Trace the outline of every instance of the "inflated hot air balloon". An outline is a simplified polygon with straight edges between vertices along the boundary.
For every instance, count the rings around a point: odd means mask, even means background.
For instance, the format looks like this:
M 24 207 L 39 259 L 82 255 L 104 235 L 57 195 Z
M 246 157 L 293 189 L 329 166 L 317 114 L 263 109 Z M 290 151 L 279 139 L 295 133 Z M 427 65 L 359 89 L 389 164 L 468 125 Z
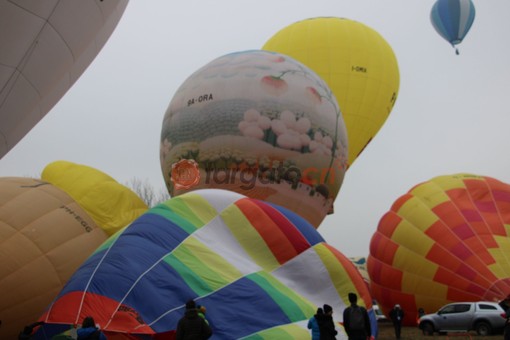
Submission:
M 105 173 L 94 168 L 88 166 L 65 161 L 57 161 L 47 165 L 43 171 L 41 176 L 42 180 L 46 181 L 65 191 L 91 216 L 98 226 L 110 236 L 133 221 L 147 210 L 147 206 L 137 194 Z
M 391 47 L 378 32 L 362 23 L 343 18 L 331 17 L 317 17 L 294 23 L 280 30 L 265 43 L 262 49 L 278 52 L 289 56 L 303 63 L 317 73 L 329 85 L 339 104 L 347 130 L 349 148 L 348 163 L 349 167 L 371 141 L 387 119 L 396 101 L 399 88 L 399 72 L 397 60 Z
M 15 339 L 23 327 L 37 320 L 74 272 L 101 243 L 105 241 L 110 233 L 124 227 L 148 209 L 133 192 L 117 183 L 117 188 L 104 176 L 100 179 L 102 173 L 89 167 L 76 165 L 68 166 L 66 172 L 59 172 L 56 168 L 63 164 L 73 164 L 66 162 L 55 162 L 45 168 L 43 177 L 52 178 L 57 175 L 63 182 L 67 176 L 79 175 L 79 180 L 66 189 L 60 183 L 54 185 L 45 180 L 17 177 L 0 177 L 0 292 L 0 318 L 2 322 L 0 329 L 0 339 Z M 110 220 L 112 214 L 124 217 Z M 76 193 L 76 188 L 83 189 L 82 193 Z
M 451 302 L 484 300 L 499 301 L 510 294 L 510 185 L 489 177 L 466 174 L 457 174 L 437 177 L 416 186 L 395 201 L 390 210 L 381 218 L 376 232 L 371 239 L 370 252 L 367 263 L 372 294 L 387 315 L 394 304 L 400 304 L 406 312 L 405 323 L 414 325 L 418 308 L 422 308 L 428 313 L 436 311 L 443 305 Z
M 104 244 L 81 266 L 40 319 L 47 323 L 38 331 L 39 338 L 48 337 L 80 324 L 85 316 L 92 315 L 107 335 L 119 339 L 167 336 L 171 338 L 184 311 L 186 301 L 193 298 L 197 304 L 207 307 L 206 317 L 214 333 L 211 339 L 310 339 L 307 322 L 319 306 L 328 303 L 336 310 L 335 321 L 340 323 L 341 313 L 348 303 L 347 292 L 356 292 L 361 298 L 360 304 L 368 307 L 375 333 L 377 329 L 369 293 L 359 273 L 350 260 L 325 242 L 317 231 L 305 220 L 287 209 L 229 191 L 217 189 L 202 189 L 175 197 L 149 210 L 123 231 L 113 236 Z M 338 334 L 346 336 L 341 326 L 337 323 Z
M 161 135 L 161 166 L 169 193 L 173 197 L 189 191 L 204 188 L 215 188 L 231 190 L 247 196 L 281 205 L 299 214 L 317 227 L 332 207 L 343 180 L 347 157 L 347 138 L 344 124 L 337 102 L 326 83 L 307 67 L 291 58 L 274 52 L 253 50 L 229 54 L 215 59 L 192 74 L 179 88 L 172 99 L 164 117 Z
M 46 114 L 71 87 L 97 55 L 115 28 L 127 5 L 128 0 L 88 1 L 16 1 L 0 0 L 0 21 L 1 25 L 0 36 L 0 159 L 15 146 Z
M 459 54 L 458 49 L 456 46 L 461 43 L 473 24 L 475 16 L 475 7 L 471 0 L 437 0 L 432 7 L 430 18 L 433 26 L 439 35 L 451 44 L 455 48 L 456 54 Z

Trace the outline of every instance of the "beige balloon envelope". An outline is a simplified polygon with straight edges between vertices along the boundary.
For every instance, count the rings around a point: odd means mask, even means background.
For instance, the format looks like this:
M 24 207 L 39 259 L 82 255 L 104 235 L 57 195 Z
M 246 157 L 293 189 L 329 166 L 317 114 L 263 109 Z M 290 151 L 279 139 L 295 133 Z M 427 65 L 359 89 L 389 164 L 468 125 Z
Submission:
M 0 329 L 0 339 L 15 339 L 23 327 L 36 321 L 62 288 L 74 272 L 110 235 L 126 226 L 147 210 L 147 206 L 136 194 L 107 175 L 91 167 L 63 161 L 59 161 L 48 164 L 43 171 L 43 180 L 19 177 L 0 177 L 0 292 L 0 318 L 2 322 Z
M 75 82 L 94 59 L 107 41 L 120 19 L 129 0 L 87 1 L 14 1 L 0 0 L 0 159 L 12 149 L 46 114 L 60 99 Z
M 101 243 L 107 239 L 107 235 L 68 194 L 54 186 L 39 180 L 27 178 L 6 177 L 0 179 L 0 292 L 0 315 L 2 322 L 0 329 L 0 339 L 14 339 L 24 326 L 37 320 L 48 304 L 57 294 L 74 271 Z

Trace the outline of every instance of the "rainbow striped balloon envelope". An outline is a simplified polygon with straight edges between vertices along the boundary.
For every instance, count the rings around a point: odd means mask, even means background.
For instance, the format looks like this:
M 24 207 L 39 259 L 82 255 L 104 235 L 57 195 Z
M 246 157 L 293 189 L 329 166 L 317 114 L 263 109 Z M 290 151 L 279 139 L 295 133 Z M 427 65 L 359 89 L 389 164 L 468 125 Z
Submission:
M 376 232 L 371 239 L 370 252 L 367 263 L 371 284 L 371 293 L 386 314 L 398 302 L 406 312 L 406 320 L 408 324 L 414 323 L 418 308 L 423 308 L 428 313 L 434 312 L 444 304 L 452 302 L 485 300 L 500 301 L 510 293 L 510 186 L 493 178 L 468 174 L 455 174 L 436 177 L 415 187 L 395 201 L 390 210 L 381 219 Z
M 377 328 L 368 289 L 352 262 L 337 250 L 327 244 L 311 224 L 290 210 L 229 191 L 217 189 L 205 189 L 190 192 L 173 198 L 151 209 L 122 231 L 112 236 L 80 267 L 41 318 L 46 323 L 37 335 L 44 339 L 80 323 L 86 315 L 92 315 L 106 334 L 116 339 L 173 337 L 179 319 L 183 316 L 186 301 L 193 298 L 198 305 L 206 306 L 206 317 L 213 330 L 212 339 L 310 339 L 307 321 L 325 303 L 332 305 L 340 339 L 345 334 L 340 324 L 343 310 L 348 303 L 347 294 L 352 291 L 358 294 L 361 303 L 369 309 L 375 333 Z

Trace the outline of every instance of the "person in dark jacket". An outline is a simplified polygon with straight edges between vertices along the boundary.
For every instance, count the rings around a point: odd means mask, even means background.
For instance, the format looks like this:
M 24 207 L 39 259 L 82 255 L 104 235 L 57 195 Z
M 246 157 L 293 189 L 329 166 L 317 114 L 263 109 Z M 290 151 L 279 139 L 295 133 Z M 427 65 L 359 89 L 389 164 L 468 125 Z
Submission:
M 107 340 L 107 338 L 103 332 L 96 327 L 93 317 L 89 316 L 88 316 L 83 319 L 82 326 L 77 331 L 77 339 L 80 340 Z
M 18 338 L 18 340 L 27 340 L 32 338 L 32 334 L 35 327 L 45 324 L 44 323 L 43 321 L 39 321 L 31 324 L 24 327 L 23 331 L 19 333 Z
M 348 340 L 365 340 L 369 337 L 372 338 L 370 320 L 367 312 L 365 308 L 357 305 L 357 294 L 350 292 L 352 293 L 348 293 L 348 298 L 351 305 L 344 310 L 343 314 L 343 318 L 344 328 L 348 336 Z
M 399 304 L 396 304 L 389 314 L 390 318 L 392 321 L 394 327 L 396 339 L 400 339 L 401 335 L 402 322 L 404 318 L 404 312 L 401 308 Z
M 212 330 L 208 324 L 203 318 L 199 316 L 196 306 L 195 302 L 193 300 L 189 300 L 186 304 L 186 310 L 184 315 L 179 321 L 177 326 L 176 335 L 176 340 L 197 340 L 208 339 L 212 334 Z
M 332 307 L 330 305 L 324 304 L 323 307 L 324 314 L 323 318 L 319 319 L 320 339 L 323 340 L 335 340 L 338 332 L 336 331 L 334 322 L 332 317 L 333 311 Z

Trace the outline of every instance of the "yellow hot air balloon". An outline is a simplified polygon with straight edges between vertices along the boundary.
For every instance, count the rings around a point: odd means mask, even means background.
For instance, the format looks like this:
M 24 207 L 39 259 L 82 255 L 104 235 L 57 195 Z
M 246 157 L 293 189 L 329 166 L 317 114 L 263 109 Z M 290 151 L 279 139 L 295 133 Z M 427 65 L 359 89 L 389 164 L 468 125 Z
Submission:
M 66 161 L 57 161 L 47 165 L 42 173 L 41 178 L 46 181 L 65 191 L 79 204 L 108 235 L 111 235 L 129 224 L 148 209 L 147 205 L 131 190 L 108 175 L 94 168 Z
M 391 47 L 379 33 L 364 24 L 348 19 L 333 17 L 319 17 L 296 22 L 279 31 L 264 44 L 263 49 L 285 54 L 303 63 L 324 79 L 334 94 L 339 104 L 347 130 L 349 150 L 348 157 L 348 165 L 351 165 L 377 133 L 388 117 L 396 101 L 399 87 L 399 73 L 397 60 Z
M 0 319 L 2 323 L 0 330 L 0 339 L 14 339 L 24 326 L 33 323 L 40 315 L 83 261 L 114 232 L 126 226 L 147 210 L 147 206 L 143 202 L 134 192 L 116 182 L 109 176 L 93 168 L 68 162 L 59 161 L 49 164 L 43 171 L 43 180 L 19 177 L 0 177 L 0 292 Z

